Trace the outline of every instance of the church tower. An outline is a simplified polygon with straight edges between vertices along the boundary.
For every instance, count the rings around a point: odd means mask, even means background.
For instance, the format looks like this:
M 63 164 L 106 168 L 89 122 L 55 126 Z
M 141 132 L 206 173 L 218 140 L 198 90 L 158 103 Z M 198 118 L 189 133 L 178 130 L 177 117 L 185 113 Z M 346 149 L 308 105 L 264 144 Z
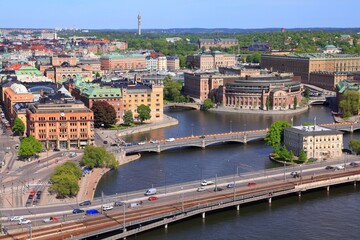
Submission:
M 141 35 L 141 18 L 140 13 L 137 18 L 138 18 L 138 35 Z

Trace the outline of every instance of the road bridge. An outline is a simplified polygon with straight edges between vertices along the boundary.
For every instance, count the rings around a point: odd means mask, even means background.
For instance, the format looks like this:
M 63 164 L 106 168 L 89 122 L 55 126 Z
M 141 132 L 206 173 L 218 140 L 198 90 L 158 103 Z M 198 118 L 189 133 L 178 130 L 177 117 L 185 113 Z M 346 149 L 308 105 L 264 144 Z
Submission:
M 188 147 L 192 147 L 205 148 L 212 145 L 233 142 L 243 143 L 247 143 L 251 141 L 263 140 L 267 136 L 268 129 L 264 129 L 260 130 L 255 130 L 235 132 L 231 132 L 205 135 L 184 137 L 165 140 L 161 140 L 155 143 L 147 142 L 141 145 L 135 145 L 123 147 L 123 151 L 127 154 L 130 154 L 144 152 L 153 152 L 160 153 L 163 151 L 173 149 Z M 356 130 L 360 129 L 360 123 L 352 122 L 346 122 L 342 123 L 338 123 L 320 124 L 321 126 L 346 132 L 352 132 Z
M 190 108 L 198 110 L 200 110 L 201 106 L 201 104 L 195 103 L 167 103 L 163 106 L 165 107 L 174 108 Z
M 347 162 L 341 160 L 332 162 L 334 166 L 345 166 L 344 170 L 325 170 L 323 162 L 307 165 L 300 165 L 293 167 L 272 169 L 267 171 L 263 170 L 239 175 L 227 176 L 215 180 L 214 185 L 208 186 L 201 192 L 195 191 L 200 183 L 183 183 L 181 189 L 179 185 L 168 186 L 171 192 L 159 193 L 157 201 L 146 201 L 145 197 L 127 200 L 127 204 L 143 199 L 144 203 L 137 207 L 128 207 L 124 205 L 109 212 L 104 212 L 95 216 L 88 216 L 84 218 L 67 220 L 49 225 L 33 226 L 31 234 L 33 238 L 50 240 L 55 239 L 88 239 L 94 237 L 98 237 L 102 239 L 120 239 L 159 227 L 169 228 L 171 223 L 191 217 L 199 216 L 205 219 L 208 212 L 234 207 L 236 211 L 250 203 L 263 202 L 270 204 L 278 198 L 295 194 L 300 197 L 309 190 L 316 189 L 323 189 L 330 192 L 330 186 L 344 184 L 356 184 L 360 179 L 360 167 L 354 165 L 350 166 Z M 10 230 L 11 224 L 4 224 L 9 235 L 0 235 L 0 239 L 23 239 L 28 238 L 29 234 L 27 229 L 17 227 Z M 235 188 L 226 188 L 227 182 L 234 183 Z M 291 171 L 296 171 L 300 177 L 292 178 Z M 221 191 L 212 191 L 220 187 L 224 189 Z M 91 206 L 91 208 L 101 208 L 101 206 Z

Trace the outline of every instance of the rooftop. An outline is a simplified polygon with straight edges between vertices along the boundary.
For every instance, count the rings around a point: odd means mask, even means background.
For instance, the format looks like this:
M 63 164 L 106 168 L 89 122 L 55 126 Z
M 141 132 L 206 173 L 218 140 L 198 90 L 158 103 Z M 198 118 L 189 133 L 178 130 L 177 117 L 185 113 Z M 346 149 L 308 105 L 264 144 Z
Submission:
M 288 131 L 300 134 L 304 136 L 325 135 L 330 135 L 343 134 L 343 133 L 337 130 L 327 128 L 316 125 L 313 125 L 309 126 L 294 126 L 286 128 L 285 131 Z

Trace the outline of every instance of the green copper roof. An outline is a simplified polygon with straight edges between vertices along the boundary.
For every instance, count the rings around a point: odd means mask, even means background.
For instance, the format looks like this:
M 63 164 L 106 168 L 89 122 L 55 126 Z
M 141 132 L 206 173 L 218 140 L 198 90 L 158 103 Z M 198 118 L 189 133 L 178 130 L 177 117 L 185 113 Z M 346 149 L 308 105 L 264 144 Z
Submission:
M 338 92 L 342 94 L 343 93 L 347 90 L 349 90 L 360 91 L 360 85 L 358 83 L 354 82 L 349 82 L 345 80 L 344 81 L 340 81 L 337 85 L 336 83 L 336 87 L 338 91 Z
M 37 68 L 30 66 L 22 66 L 20 69 L 15 71 L 16 75 L 39 75 L 37 76 L 41 75 L 41 73 Z
M 92 86 L 86 89 L 82 92 L 82 96 L 83 95 L 89 98 L 118 98 L 122 97 L 122 92 L 120 88 L 101 88 Z

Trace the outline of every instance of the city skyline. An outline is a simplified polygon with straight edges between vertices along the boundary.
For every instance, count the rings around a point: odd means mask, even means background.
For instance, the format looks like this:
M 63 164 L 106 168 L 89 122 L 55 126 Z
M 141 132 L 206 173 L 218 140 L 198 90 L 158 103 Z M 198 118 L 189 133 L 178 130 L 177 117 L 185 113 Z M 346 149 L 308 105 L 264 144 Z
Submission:
M 336 28 L 352 28 L 359 27 L 356 17 L 359 2 L 354 0 L 347 1 L 347 5 L 352 7 L 346 8 L 346 18 L 344 18 L 344 11 L 339 12 L 338 2 L 334 0 L 322 0 L 316 1 L 306 0 L 293 2 L 284 0 L 275 0 L 271 1 L 259 0 L 255 2 L 243 2 L 231 0 L 218 1 L 208 0 L 200 0 L 196 1 L 184 0 L 180 2 L 169 0 L 159 0 L 155 2 L 143 0 L 128 1 L 104 0 L 100 6 L 96 0 L 82 0 L 72 1 L 68 0 L 54 1 L 37 0 L 33 2 L 30 8 L 25 0 L 18 0 L 15 11 L 11 11 L 14 7 L 13 2 L 2 2 L 3 9 L 7 9 L 0 17 L 0 28 L 69 28 L 92 29 L 137 29 L 137 17 L 140 13 L 142 20 L 141 29 L 193 28 L 293 28 L 331 27 Z

